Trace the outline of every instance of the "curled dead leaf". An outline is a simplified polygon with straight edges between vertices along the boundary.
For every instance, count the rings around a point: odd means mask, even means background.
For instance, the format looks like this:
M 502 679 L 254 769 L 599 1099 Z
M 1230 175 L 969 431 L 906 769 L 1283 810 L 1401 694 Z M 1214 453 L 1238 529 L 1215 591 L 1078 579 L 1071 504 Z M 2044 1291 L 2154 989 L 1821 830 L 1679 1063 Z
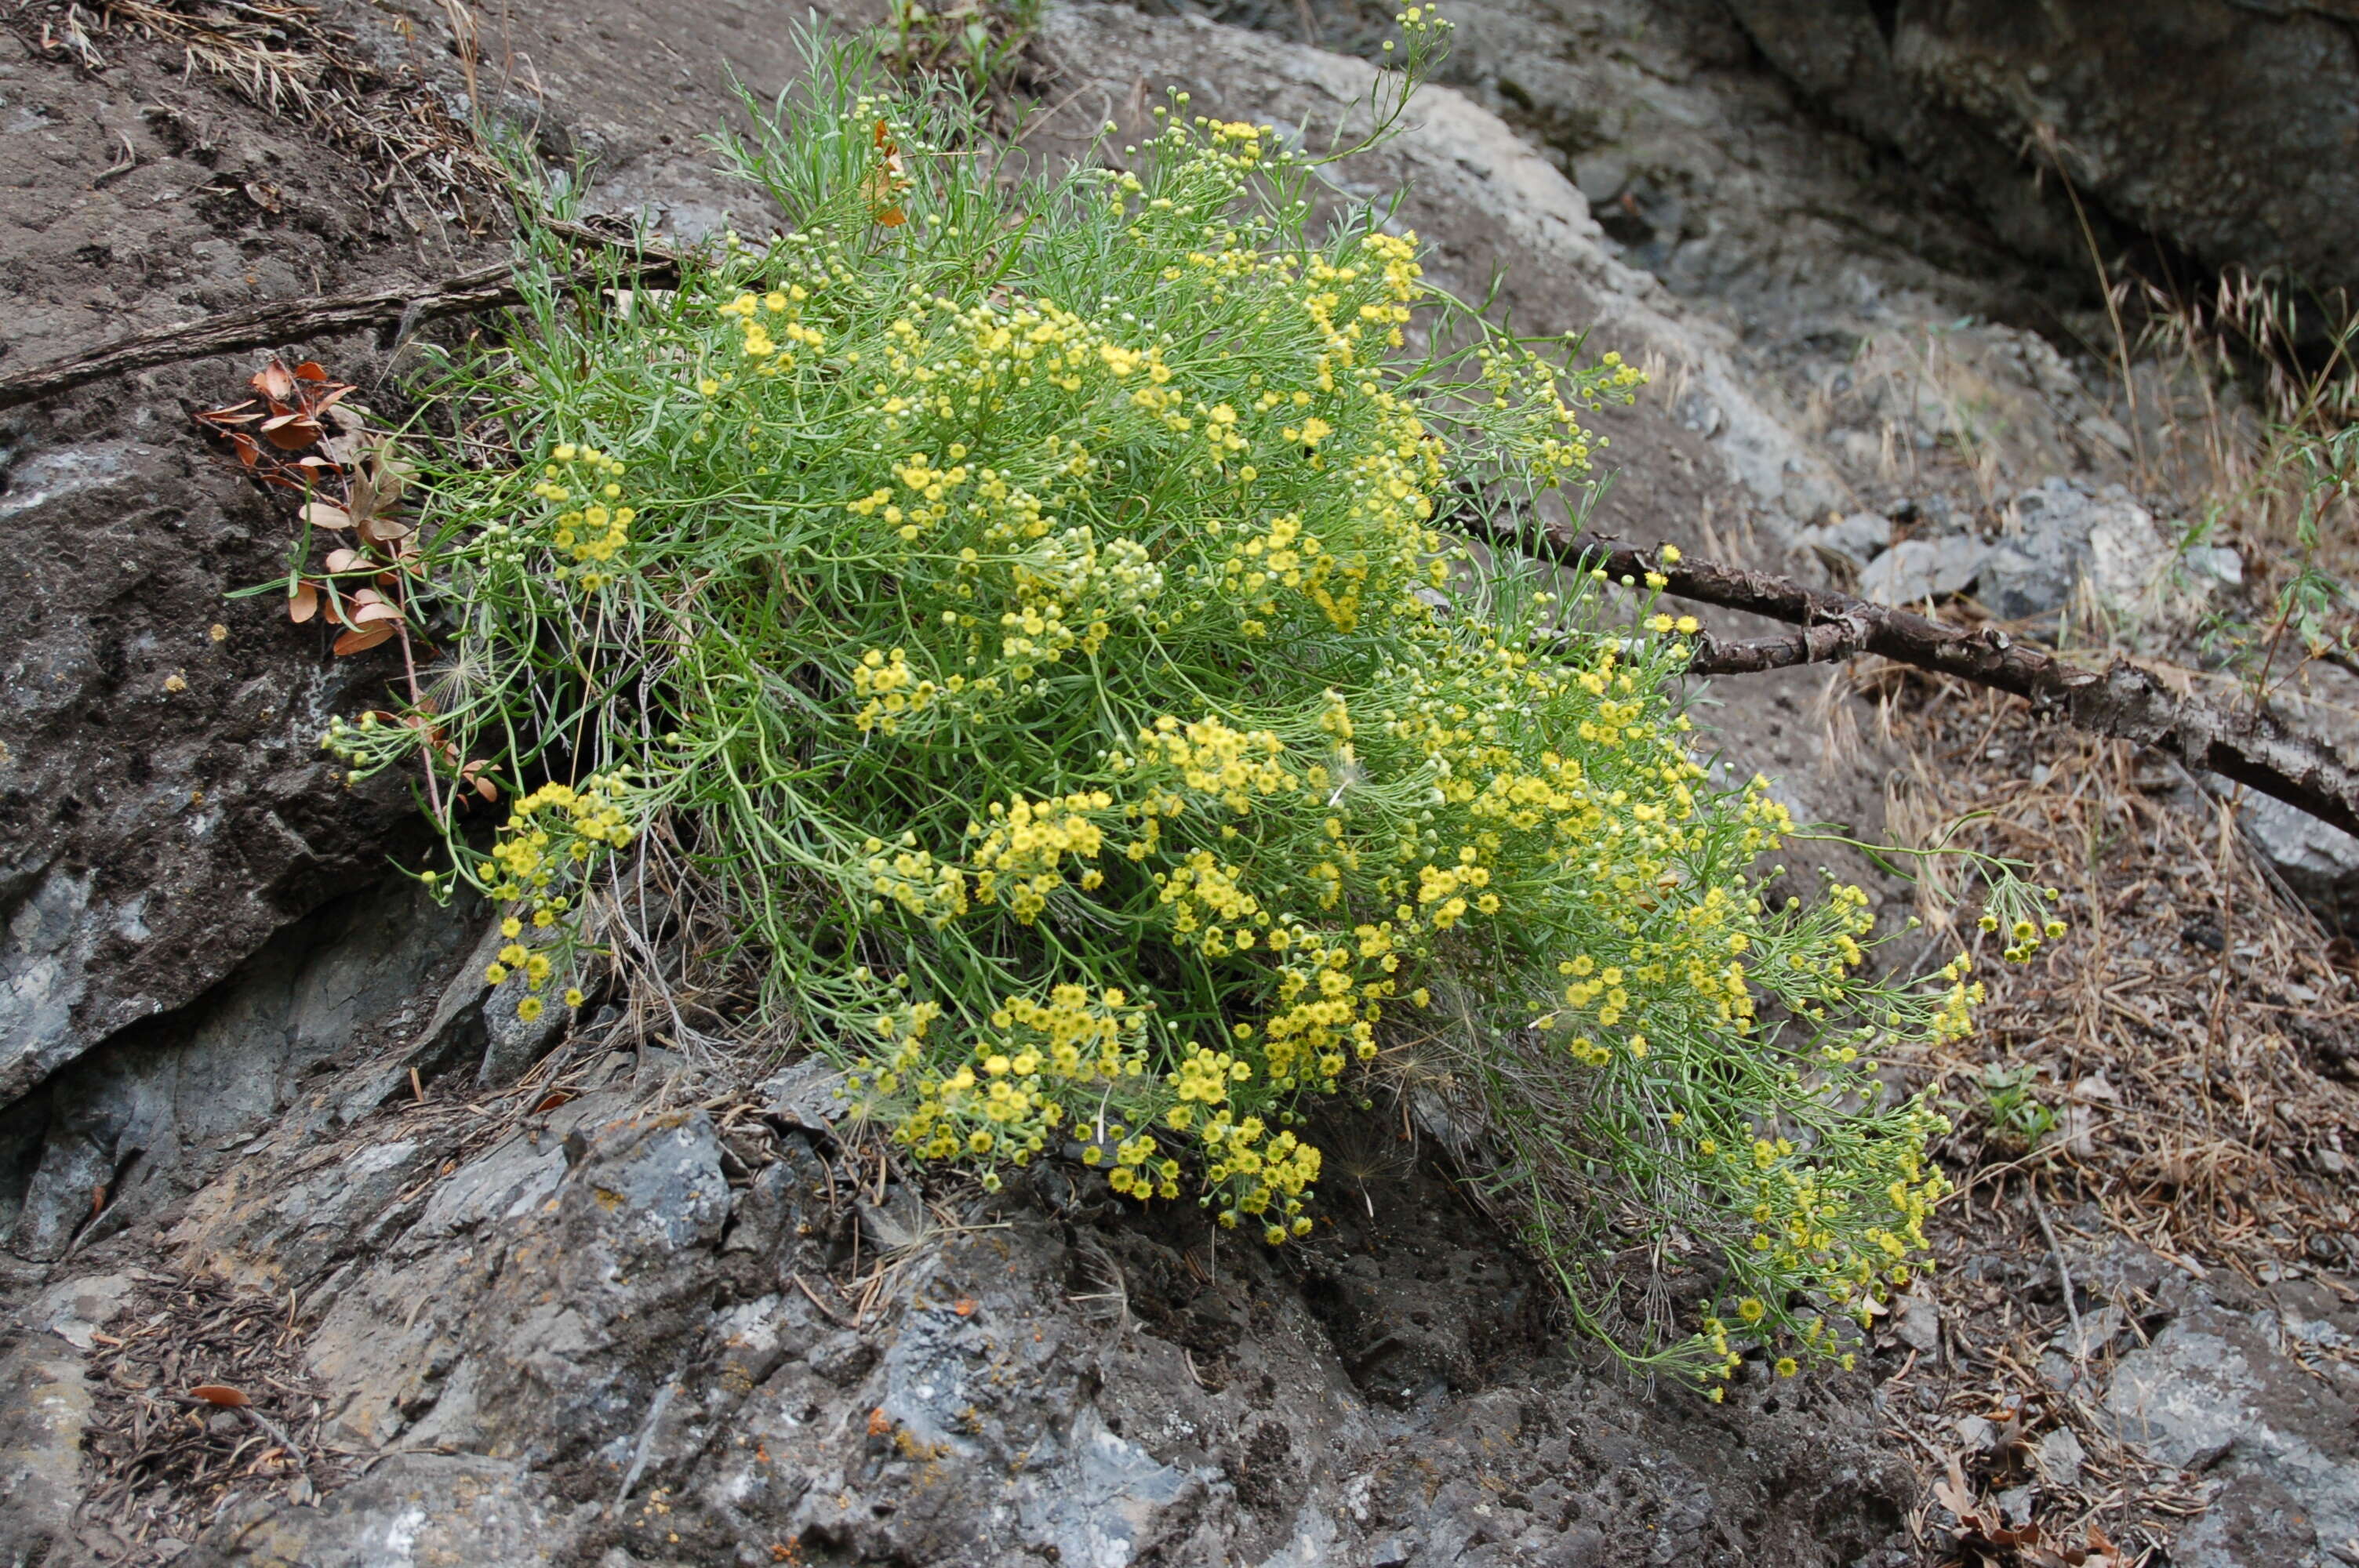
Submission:
M 356 550 L 347 547 L 340 547 L 330 552 L 326 558 L 326 569 L 332 572 L 345 572 L 367 567 L 370 563 L 367 557 Z
M 291 622 L 299 624 L 309 621 L 318 612 L 320 599 L 316 586 L 307 581 L 299 582 L 288 599 L 288 611 Z
M 300 380 L 317 383 L 326 383 L 329 379 L 328 373 L 321 363 L 315 361 L 305 361 L 293 367 L 291 373 L 292 376 Z
M 275 416 L 262 422 L 260 429 L 264 437 L 279 449 L 292 451 L 313 443 L 322 434 L 320 426 L 307 414 L 299 410 Z
M 189 1397 L 223 1408 L 243 1408 L 250 1406 L 252 1401 L 245 1393 L 234 1387 L 223 1384 L 201 1384 L 189 1390 Z
M 349 631 L 340 635 L 333 645 L 332 652 L 341 657 L 354 654 L 375 647 L 391 638 L 397 629 L 391 624 L 381 624 L 358 630 Z
M 249 384 L 264 396 L 281 401 L 292 395 L 295 390 L 295 374 L 280 361 L 273 359 L 250 379 Z
M 311 526 L 340 531 L 353 526 L 353 516 L 342 507 L 327 502 L 313 501 L 308 503 L 301 510 L 301 519 Z
M 359 626 L 381 622 L 398 622 L 403 619 L 401 611 L 392 604 L 379 601 L 357 607 L 349 617 L 350 623 Z

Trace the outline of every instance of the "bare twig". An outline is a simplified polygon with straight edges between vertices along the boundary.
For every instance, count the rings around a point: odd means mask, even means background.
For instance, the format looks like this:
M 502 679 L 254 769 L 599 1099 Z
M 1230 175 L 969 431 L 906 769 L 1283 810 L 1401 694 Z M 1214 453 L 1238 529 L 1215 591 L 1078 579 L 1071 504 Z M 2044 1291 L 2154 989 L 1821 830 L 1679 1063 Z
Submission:
M 161 365 L 373 328 L 408 328 L 420 321 L 516 306 L 525 297 L 514 264 L 503 261 L 428 285 L 292 299 L 182 323 L 124 339 L 107 347 L 0 377 L 0 410 L 25 405 L 97 381 Z M 547 224 L 570 237 L 630 253 L 620 272 L 643 283 L 676 278 L 680 257 L 674 252 L 616 239 L 579 224 Z M 588 281 L 601 275 L 599 263 L 583 263 L 566 276 L 566 283 Z
M 2085 731 L 2135 741 L 2270 796 L 2345 831 L 2359 834 L 2359 767 L 2322 741 L 2296 730 L 2264 706 L 2228 713 L 2193 697 L 2180 697 L 2150 672 L 2120 658 L 2103 671 L 2082 668 L 1995 628 L 1962 629 L 1909 611 L 1763 573 L 1682 557 L 1666 563 L 1658 553 L 1591 534 L 1569 539 L 1534 530 L 1502 531 L 1493 537 L 1534 554 L 1634 580 L 1659 574 L 1668 592 L 1684 599 L 1761 615 L 1803 627 L 1800 636 L 1725 645 L 1703 639 L 1692 666 L 1700 673 L 1742 673 L 1870 654 L 2024 697 L 2038 712 L 2059 715 Z
M 853 1326 L 827 1305 L 804 1278 L 799 1272 L 789 1276 L 816 1309 L 830 1322 L 840 1327 L 849 1327 Z
M 2038 1191 L 2037 1172 L 2027 1176 L 2027 1184 L 2031 1205 L 2042 1233 L 2048 1244 L 2061 1291 L 2072 1336 L 2073 1358 L 2076 1367 L 2084 1364 L 2088 1350 L 2084 1331 L 2075 1299 L 2075 1289 L 2055 1231 Z

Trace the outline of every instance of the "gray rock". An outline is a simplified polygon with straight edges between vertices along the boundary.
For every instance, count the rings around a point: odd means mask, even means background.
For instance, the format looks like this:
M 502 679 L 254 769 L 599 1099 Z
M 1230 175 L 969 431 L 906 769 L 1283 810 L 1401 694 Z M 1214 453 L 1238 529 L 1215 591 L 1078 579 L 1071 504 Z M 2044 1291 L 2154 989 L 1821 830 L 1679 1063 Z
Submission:
M 1912 1292 L 1897 1298 L 1894 1332 L 1900 1342 L 1921 1354 L 1931 1355 L 1939 1346 L 1941 1318 L 1939 1303 L 1930 1295 L 1919 1292 Z
M 2279 801 L 2245 791 L 2238 816 L 2252 840 L 2291 889 L 2333 929 L 2359 933 L 2359 838 Z M 2231 793 L 2234 787 L 2222 781 L 2221 793 Z
M 397 1563 L 446 1562 L 478 1568 L 547 1568 L 552 1542 L 565 1538 L 571 1508 L 550 1497 L 518 1462 L 460 1454 L 408 1453 L 392 1455 L 313 1509 L 250 1505 L 212 1530 L 178 1561 L 193 1568 L 379 1568 Z
M 1957 535 L 1932 540 L 1906 540 L 1875 557 L 1860 575 L 1858 589 L 1860 596 L 1883 604 L 1906 605 L 1962 593 L 1974 586 L 1989 548 L 1969 535 Z
M 1980 598 L 2000 618 L 2017 621 L 2062 609 L 2082 579 L 2086 577 L 2100 603 L 2116 614 L 2136 617 L 2150 611 L 2169 564 L 2161 536 L 2151 515 L 2114 487 L 2095 496 L 2066 481 L 2053 481 L 2017 498 L 2008 531 L 1992 546 L 1980 572 Z
M 459 918 L 408 884 L 397 883 L 354 896 L 281 935 L 229 980 L 194 1006 L 136 1026 L 64 1069 L 17 1108 L 15 1137 L 0 1131 L 0 1156 L 38 1164 L 8 1233 L 9 1249 L 28 1259 L 55 1260 L 86 1225 L 94 1237 L 129 1223 L 202 1180 L 266 1118 L 288 1108 L 311 1073 L 324 1061 L 402 1032 L 404 1014 L 451 964 L 464 935 Z
M 1600 207 L 1620 195 L 1629 182 L 1630 173 L 1625 159 L 1608 152 L 1582 157 L 1575 161 L 1573 172 L 1574 183 L 1593 208 Z
M 554 1192 L 568 1168 L 561 1143 L 520 1133 L 505 1140 L 436 1185 L 424 1211 L 405 1238 L 407 1245 L 429 1245 L 497 1220 L 517 1218 L 529 1212 Z
M 821 1054 L 810 1054 L 787 1066 L 760 1086 L 771 1114 L 812 1131 L 828 1131 L 845 1113 L 845 1106 L 840 1093 L 845 1074 Z
M 2053 189 L 2060 170 L 2096 212 L 2166 235 L 2206 262 L 2291 275 L 2318 289 L 2359 286 L 2359 164 L 2348 152 L 2359 126 L 2359 71 L 2348 34 L 2356 18 L 2345 0 L 2279 5 L 2182 0 L 2125 8 L 2104 0 L 2059 0 L 2032 14 L 1996 0 L 1879 8 L 1863 0 L 1726 0 L 1760 48 L 1792 80 L 1869 137 L 1896 147 L 1933 178 L 1966 194 L 2017 247 L 2062 262 L 2075 260 L 2076 226 Z M 2011 152 L 2038 136 L 2053 150 L 2019 164 Z
M 877 1359 L 875 1348 L 853 1330 L 841 1330 L 819 1341 L 808 1351 L 806 1358 L 812 1370 L 828 1382 L 842 1388 L 863 1379 Z
M 1839 565 L 1857 573 L 1892 545 L 1893 526 L 1889 520 L 1875 513 L 1855 513 L 1837 520 L 1802 530 L 1796 537 L 1797 546 L 1807 548 L 1832 565 Z
M 112 1322 L 133 1281 L 120 1273 L 61 1283 L 24 1303 L 18 1329 L 0 1358 L 0 1561 L 17 1565 L 72 1561 L 71 1525 L 83 1484 L 82 1441 L 92 1413 L 93 1392 L 83 1368 L 92 1332 Z
M 380 868 L 388 827 L 408 812 L 399 780 L 386 778 L 357 795 L 340 788 L 315 743 L 328 716 L 383 670 L 375 659 L 323 660 L 318 637 L 272 618 L 266 599 L 223 604 L 223 591 L 283 569 L 286 522 L 245 484 L 202 458 L 196 438 L 90 439 L 85 419 L 35 420 L 0 496 L 0 556 L 41 567 L 15 576 L 0 607 L 0 770 L 10 805 L 0 875 L 0 1105 L 21 1097 L 52 1072 L 125 1027 L 189 1004 L 280 928 Z
M 2181 555 L 2181 564 L 2191 577 L 2230 587 L 2242 587 L 2244 580 L 2244 564 L 2242 556 L 2234 549 L 2223 546 L 2196 546 L 2186 549 Z
M 2034 1446 L 2035 1463 L 2042 1477 L 2052 1489 L 2062 1490 L 2077 1487 L 2086 1457 L 2085 1447 L 2070 1427 L 2060 1427 L 2040 1436 Z
M 776 1216 L 827 1213 L 831 1179 L 799 1132 L 732 1197 L 716 1127 L 704 1116 L 629 1116 L 618 1084 L 460 1159 L 470 1128 L 420 1118 L 398 1152 L 363 1127 L 273 1133 L 201 1195 L 190 1240 L 272 1267 L 306 1256 L 283 1211 L 335 1217 L 366 1243 L 327 1286 L 299 1286 L 324 1314 L 309 1345 L 315 1375 L 337 1398 L 338 1440 L 387 1454 L 314 1508 L 278 1503 L 233 1509 L 187 1560 L 202 1563 L 353 1564 L 436 1557 L 495 1563 L 603 1560 L 619 1532 L 636 1562 L 731 1563 L 738 1545 L 800 1541 L 846 1557 L 1013 1568 L 1024 1563 L 1234 1561 L 1287 1564 L 1463 1558 L 1493 1541 L 1535 1564 L 1688 1560 L 1716 1527 L 1746 1553 L 1863 1556 L 1883 1543 L 1908 1484 L 1907 1466 L 1875 1451 L 1873 1413 L 1833 1387 L 1808 1411 L 1674 1409 L 1609 1374 L 1582 1374 L 1537 1325 L 1535 1286 L 1503 1239 L 1469 1222 L 1444 1182 L 1408 1172 L 1368 1184 L 1376 1221 L 1343 1209 L 1340 1271 L 1310 1281 L 1259 1248 L 1221 1240 L 1185 1258 L 1117 1216 L 1096 1227 L 1018 1206 L 905 1248 L 864 1310 L 821 1269 L 776 1282 L 806 1243 Z M 1511 1477 L 1531 1496 L 1518 1504 L 1483 1478 Z M 1113 1314 L 1079 1297 L 1113 1292 L 1128 1303 Z
M 571 1013 L 561 1000 L 562 987 L 552 983 L 535 992 L 522 971 L 509 975 L 499 986 L 489 988 L 480 1001 L 485 1043 L 476 1081 L 484 1087 L 502 1087 L 517 1080 L 556 1044 L 570 1022 Z M 540 1001 L 540 1011 L 529 1020 L 523 1015 L 527 999 L 537 996 Z M 480 976 L 461 975 L 460 980 L 480 979 Z
M 723 1248 L 776 1260 L 783 1271 L 819 1267 L 832 1217 L 826 1205 L 812 1203 L 810 1195 L 827 1192 L 825 1171 L 808 1143 L 798 1138 L 786 1140 L 780 1149 L 781 1158 L 758 1171 L 738 1202 Z
M 2148 1344 L 2121 1357 L 2104 1405 L 2118 1434 L 2169 1465 L 2204 1473 L 2218 1485 L 2209 1513 L 2174 1543 L 2173 1561 L 2197 1568 L 2219 1568 L 2262 1562 L 2328 1568 L 2330 1550 L 2359 1536 L 2359 1467 L 2352 1464 L 2348 1446 L 2355 1408 L 2348 1397 L 2306 1371 L 2282 1352 L 2266 1323 L 2211 1306 L 2182 1315 Z

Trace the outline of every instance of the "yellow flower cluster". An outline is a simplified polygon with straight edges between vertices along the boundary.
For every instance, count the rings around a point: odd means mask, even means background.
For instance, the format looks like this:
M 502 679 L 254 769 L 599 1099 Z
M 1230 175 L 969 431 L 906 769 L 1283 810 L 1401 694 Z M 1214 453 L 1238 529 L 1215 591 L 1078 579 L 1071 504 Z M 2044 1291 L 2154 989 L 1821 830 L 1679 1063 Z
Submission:
M 883 840 L 871 838 L 864 846 L 868 857 L 864 863 L 875 897 L 870 903 L 870 913 L 882 914 L 886 899 L 939 930 L 967 913 L 971 907 L 966 874 L 958 865 L 936 860 L 930 852 L 916 849 L 915 834 L 905 834 L 903 847 L 888 859 Z
M 1173 114 L 1127 171 L 1089 170 L 1022 201 L 940 147 L 923 148 L 888 106 L 813 97 L 819 146 L 853 150 L 798 233 L 720 244 L 631 335 L 540 363 L 571 429 L 633 432 L 632 501 L 665 527 L 634 526 L 616 459 L 576 447 L 539 471 L 559 562 L 592 587 L 621 568 L 649 588 L 632 610 L 544 620 L 537 589 L 515 624 L 571 713 L 586 693 L 662 717 L 635 749 L 629 716 L 599 712 L 577 754 L 662 758 L 640 799 L 604 780 L 519 801 L 486 874 L 554 922 L 582 870 L 663 809 L 722 873 L 749 952 L 768 955 L 763 1000 L 857 1054 L 846 1094 L 917 1159 L 962 1162 L 986 1180 L 1047 1153 L 1091 1164 L 1125 1198 L 1192 1197 L 1274 1242 L 1306 1232 L 1321 1160 L 1301 1120 L 1313 1096 L 1375 1097 L 1407 1054 L 1438 1054 L 1568 1230 L 1616 1215 L 1716 1250 L 1732 1271 L 1733 1330 L 1820 1346 L 1784 1303 L 1888 1287 L 1940 1187 L 1913 1153 L 1923 1126 L 1860 1106 L 1886 1044 L 1961 1028 L 1976 993 L 1957 972 L 1945 997 L 1871 979 L 1865 895 L 1834 887 L 1808 909 L 1763 896 L 1794 823 L 1764 782 L 1718 788 L 1680 708 L 1689 621 L 1643 602 L 1635 630 L 1593 579 L 1452 546 L 1469 512 L 1585 475 L 1604 442 L 1581 418 L 1641 379 L 1628 364 L 1552 362 L 1428 288 L 1414 236 L 1350 230 L 1317 243 L 1288 216 L 1317 194 L 1268 128 Z M 1694 1353 L 1724 1364 L 1728 1333 L 1715 1329 Z
M 1049 894 L 1065 885 L 1063 865 L 1068 859 L 1077 862 L 1094 861 L 1104 846 L 1103 829 L 1097 819 L 1113 806 L 1113 797 L 1102 790 L 1037 801 L 1018 796 L 1006 803 L 994 802 L 989 809 L 990 824 L 970 823 L 969 831 L 980 838 L 972 857 L 976 901 L 1005 905 L 1020 924 L 1029 925 L 1041 914 Z M 1103 881 L 1103 873 L 1092 867 L 1078 879 L 1082 891 L 1093 891 Z
M 1346 1065 L 1346 1053 L 1364 1063 L 1378 1054 L 1373 1029 L 1381 1017 L 1384 1000 L 1396 993 L 1397 982 L 1391 978 L 1400 964 L 1392 923 L 1360 925 L 1353 940 L 1335 939 L 1330 946 L 1308 927 L 1272 933 L 1269 946 L 1288 956 L 1277 971 L 1277 1001 L 1265 1024 L 1265 1053 L 1270 1076 L 1283 1089 L 1311 1085 L 1332 1093 Z
M 878 1012 L 872 1024 L 880 1044 L 857 1062 L 847 1088 L 908 1105 L 895 1119 L 894 1140 L 924 1158 L 979 1162 L 995 1189 L 998 1163 L 1026 1164 L 1056 1137 L 1088 1138 L 1081 1156 L 1091 1164 L 1103 1162 L 1106 1144 L 1113 1142 L 1123 1188 L 1136 1196 L 1177 1196 L 1178 1166 L 1163 1160 L 1152 1138 L 1133 1134 L 1125 1124 L 1078 1121 L 1066 1108 L 1069 1100 L 1104 1104 L 1121 1090 L 1126 1103 L 1147 1076 L 1144 1036 L 1147 1013 L 1121 990 L 1065 984 L 1053 988 L 1045 1000 L 1025 996 L 1007 997 L 990 1017 L 987 1028 L 954 1065 L 945 1065 L 928 1038 L 942 1010 L 924 1000 Z
M 526 978 L 528 995 L 518 1002 L 518 1016 L 529 1022 L 544 1010 L 539 995 L 556 968 L 552 946 L 562 957 L 573 941 L 567 923 L 575 903 L 565 889 L 577 885 L 602 855 L 630 844 L 635 833 L 629 806 L 634 788 L 620 772 L 589 776 L 579 787 L 553 782 L 516 799 L 484 860 L 479 879 L 489 896 L 512 906 L 499 927 L 506 942 L 483 973 L 484 984 L 497 986 L 517 972 Z M 566 990 L 567 1006 L 581 1005 L 580 989 Z M 527 919 L 535 945 L 527 946 Z
M 577 586 L 585 592 L 595 591 L 612 579 L 606 568 L 629 542 L 629 529 L 637 516 L 634 507 L 612 504 L 623 492 L 620 481 L 626 466 L 595 447 L 565 442 L 556 447 L 531 492 L 555 508 L 549 520 L 550 547 L 572 563 L 556 573 L 561 580 L 571 572 Z
M 1286 748 L 1275 734 L 1266 730 L 1240 731 L 1212 717 L 1183 724 L 1167 714 L 1138 733 L 1138 765 L 1147 770 L 1149 779 L 1158 771 L 1176 775 L 1190 790 L 1216 798 L 1236 816 L 1248 815 L 1256 798 L 1291 795 L 1300 788 L 1299 781 L 1277 762 Z
M 923 713 L 935 700 L 940 689 L 933 680 L 918 677 L 909 667 L 905 650 L 897 646 L 888 653 L 872 649 L 865 652 L 852 671 L 855 696 L 866 698 L 854 721 L 861 731 L 878 730 L 887 736 L 897 733 L 905 717 Z
M 791 351 L 782 351 L 769 330 L 777 324 L 787 340 L 818 351 L 825 346 L 825 335 L 801 321 L 802 305 L 810 296 L 801 284 L 789 284 L 785 289 L 772 290 L 758 298 L 751 293 L 742 293 L 718 308 L 724 317 L 734 318 L 742 327 L 741 352 L 759 375 L 774 375 L 795 367 L 797 361 Z
M 511 901 L 539 895 L 603 850 L 626 847 L 634 832 L 625 804 L 632 791 L 628 781 L 620 773 L 592 774 L 578 788 L 560 783 L 550 783 L 517 799 L 486 859 L 499 874 L 488 890 L 494 898 Z
M 1274 1245 L 1311 1229 L 1302 1196 L 1318 1177 L 1321 1153 L 1288 1130 L 1273 1135 L 1261 1117 L 1234 1115 L 1231 1104 L 1232 1090 L 1255 1079 L 1255 1067 L 1245 1057 L 1201 1046 L 1185 1055 L 1166 1081 L 1176 1100 L 1162 1114 L 1159 1124 L 1173 1130 L 1192 1132 L 1204 1149 L 1206 1183 L 1228 1188 L 1228 1200 L 1216 1216 L 1223 1226 L 1234 1227 L 1244 1217 L 1270 1217 L 1264 1238 Z M 1129 1190 L 1117 1179 L 1117 1191 Z

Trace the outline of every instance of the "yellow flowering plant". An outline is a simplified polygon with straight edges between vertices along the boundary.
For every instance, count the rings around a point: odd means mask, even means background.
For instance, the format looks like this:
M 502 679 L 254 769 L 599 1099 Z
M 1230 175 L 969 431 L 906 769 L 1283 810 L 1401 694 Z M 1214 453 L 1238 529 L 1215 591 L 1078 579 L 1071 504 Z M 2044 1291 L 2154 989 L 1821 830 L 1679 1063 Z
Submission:
M 1416 240 L 1368 211 L 1314 225 L 1312 161 L 1267 127 L 1196 118 L 1176 93 L 1151 141 L 1044 181 L 995 164 L 970 104 L 890 92 L 862 47 L 823 43 L 806 84 L 721 146 L 790 224 L 765 243 L 732 238 L 688 258 L 674 291 L 577 291 L 541 270 L 507 339 L 451 359 L 440 403 L 465 411 L 457 437 L 412 432 L 425 499 L 419 600 L 436 607 L 435 722 L 495 767 L 515 805 L 486 843 L 446 816 L 454 877 L 504 904 L 517 966 L 569 984 L 616 880 L 661 881 L 726 914 L 725 959 L 759 980 L 745 1010 L 842 1060 L 852 1106 L 918 1160 L 973 1172 L 987 1187 L 1047 1157 L 1098 1167 L 1126 1199 L 1189 1202 L 1271 1244 L 1312 1231 L 1321 1158 L 1303 1119 L 1312 1100 L 1378 1093 L 1391 1054 L 1438 1039 L 1495 1153 L 1486 1176 L 1589 1324 L 1639 1366 L 1706 1380 L 1731 1366 L 1731 1335 L 1820 1360 L 1843 1355 L 1826 1314 L 1860 1308 L 1906 1264 L 1941 1182 L 1922 1153 L 1932 1115 L 1886 1101 L 1869 1070 L 1892 1044 L 1963 1028 L 1970 981 L 1875 979 L 1864 896 L 1836 886 L 1808 904 L 1764 896 L 1789 823 L 1764 781 L 1714 787 L 1680 705 L 1689 631 L 1579 575 L 1466 549 L 1447 525 L 1588 480 L 1601 441 L 1582 420 L 1640 379 L 1616 357 L 1519 340 L 1427 285 Z M 1679 1324 L 1634 1302 L 1614 1260 L 1659 1243 L 1717 1271 L 1710 1300 Z M 1375 116 L 1380 127 L 1441 50 L 1447 25 L 1417 10 Z M 410 726 L 335 735 L 357 773 L 403 761 Z M 481 431 L 500 431 L 515 457 L 485 462 Z

